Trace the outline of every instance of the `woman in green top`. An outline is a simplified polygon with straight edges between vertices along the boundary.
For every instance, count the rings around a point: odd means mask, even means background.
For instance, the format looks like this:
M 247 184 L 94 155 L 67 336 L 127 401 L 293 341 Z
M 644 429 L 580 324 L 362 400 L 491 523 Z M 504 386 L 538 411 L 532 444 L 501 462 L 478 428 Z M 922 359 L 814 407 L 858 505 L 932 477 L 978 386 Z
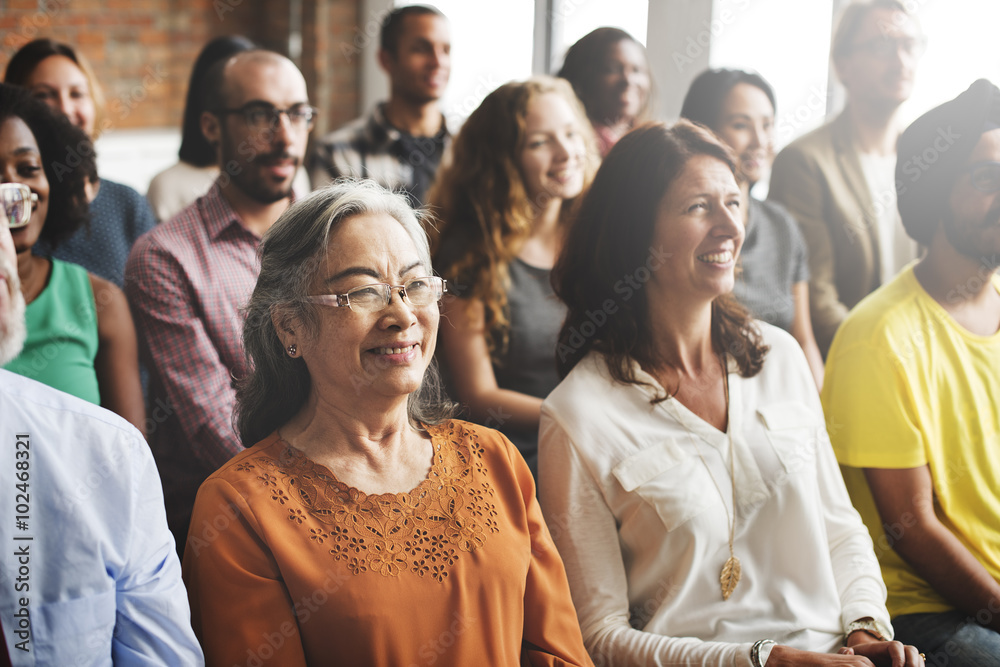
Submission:
M 108 281 L 87 273 L 82 267 L 32 254 L 32 247 L 41 238 L 54 246 L 88 222 L 89 214 L 84 182 L 96 170 L 93 145 L 84 133 L 22 89 L 0 83 L 0 182 L 25 184 L 30 189 L 32 210 L 29 221 L 11 220 L 11 233 L 15 247 L 22 291 L 28 305 L 26 313 L 28 336 L 21 354 L 4 367 L 114 411 L 144 431 L 145 415 L 139 373 L 135 330 L 123 292 Z

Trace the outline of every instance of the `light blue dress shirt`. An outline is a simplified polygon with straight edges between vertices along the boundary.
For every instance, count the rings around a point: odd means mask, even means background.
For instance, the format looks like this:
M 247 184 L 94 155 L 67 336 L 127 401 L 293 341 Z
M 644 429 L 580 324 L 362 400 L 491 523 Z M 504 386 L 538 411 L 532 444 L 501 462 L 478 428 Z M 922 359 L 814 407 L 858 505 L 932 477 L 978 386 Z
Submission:
M 111 412 L 18 375 L 0 369 L 0 619 L 13 665 L 204 665 L 203 655 L 190 625 L 190 611 L 172 536 L 167 528 L 160 480 L 147 444 L 135 428 Z

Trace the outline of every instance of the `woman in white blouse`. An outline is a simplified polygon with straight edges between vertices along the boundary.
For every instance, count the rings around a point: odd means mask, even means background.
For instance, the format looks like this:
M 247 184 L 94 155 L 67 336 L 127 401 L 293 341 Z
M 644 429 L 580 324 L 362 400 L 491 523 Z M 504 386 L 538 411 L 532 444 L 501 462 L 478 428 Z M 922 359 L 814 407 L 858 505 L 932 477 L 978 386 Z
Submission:
M 625 136 L 606 157 L 575 222 L 552 278 L 557 293 L 569 307 L 556 352 L 564 379 L 543 405 L 540 432 L 540 491 L 543 510 L 565 564 L 587 647 L 597 665 L 922 665 L 917 649 L 892 641 L 884 587 L 868 533 L 850 503 L 831 450 L 816 389 L 800 347 L 787 332 L 752 319 L 732 297 L 734 268 L 744 237 L 733 154 L 708 131 L 683 120 L 676 125 L 648 124 Z

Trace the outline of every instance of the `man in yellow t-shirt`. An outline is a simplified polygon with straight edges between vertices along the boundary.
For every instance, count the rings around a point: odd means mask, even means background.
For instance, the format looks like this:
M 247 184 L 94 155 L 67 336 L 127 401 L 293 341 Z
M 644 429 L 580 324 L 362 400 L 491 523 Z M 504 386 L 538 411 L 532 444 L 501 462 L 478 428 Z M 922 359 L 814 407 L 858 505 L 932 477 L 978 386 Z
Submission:
M 1000 263 L 1000 88 L 980 79 L 961 95 L 921 116 L 899 138 L 896 176 L 899 209 L 908 234 L 928 249 L 925 256 L 857 305 L 837 333 L 828 357 L 822 397 L 830 435 L 853 501 L 870 530 L 889 593 L 888 604 L 898 640 L 917 645 L 932 665 L 989 667 L 1000 665 L 1000 279 L 995 272 Z

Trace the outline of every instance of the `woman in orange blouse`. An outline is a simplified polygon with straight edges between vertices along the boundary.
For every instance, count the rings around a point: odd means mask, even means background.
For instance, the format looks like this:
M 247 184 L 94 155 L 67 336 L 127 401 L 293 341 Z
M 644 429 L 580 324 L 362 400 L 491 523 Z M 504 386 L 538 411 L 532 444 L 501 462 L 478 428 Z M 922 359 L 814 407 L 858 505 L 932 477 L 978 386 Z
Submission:
M 519 665 L 590 665 L 570 597 L 564 569 L 540 514 L 530 471 L 509 441 L 493 430 L 449 419 L 450 406 L 441 396 L 432 360 L 445 281 L 432 276 L 427 240 L 406 199 L 369 182 L 340 182 L 293 206 L 266 235 L 261 246 L 261 275 L 247 308 L 243 339 L 252 372 L 238 388 L 236 426 L 247 449 L 210 477 L 199 490 L 183 563 L 195 627 L 210 665 Z

